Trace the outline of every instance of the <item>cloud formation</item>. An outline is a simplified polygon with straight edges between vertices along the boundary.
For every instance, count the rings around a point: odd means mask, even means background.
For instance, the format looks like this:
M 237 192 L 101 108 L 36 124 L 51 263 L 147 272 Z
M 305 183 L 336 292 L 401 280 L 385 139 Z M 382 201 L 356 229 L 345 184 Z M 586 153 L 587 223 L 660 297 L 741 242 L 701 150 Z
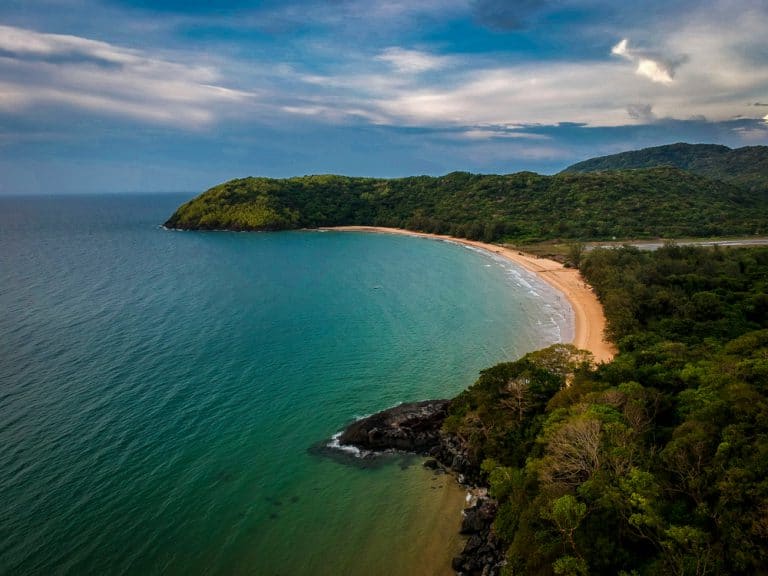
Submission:
M 677 62 L 660 58 L 654 58 L 649 55 L 645 55 L 640 51 L 630 48 L 626 37 L 612 48 L 611 53 L 636 64 L 636 73 L 649 79 L 654 82 L 665 84 L 671 84 L 675 74 L 675 68 L 683 59 L 678 57 Z
M 411 50 L 398 47 L 389 47 L 380 53 L 375 59 L 389 64 L 397 71 L 402 73 L 413 74 L 444 68 L 450 63 L 451 59 L 445 56 L 440 56 L 417 50 Z
M 103 42 L 71 35 L 48 34 L 10 26 L 0 26 L 0 88 L 0 110 L 17 111 L 51 105 L 60 105 L 142 120 L 147 122 L 185 126 L 194 128 L 214 122 L 216 111 L 229 104 L 242 103 L 252 98 L 251 94 L 221 86 L 219 72 L 211 66 L 173 60 Z
M 124 166 L 126 175 L 149 164 L 176 163 L 207 185 L 236 174 L 261 173 L 278 176 L 315 171 L 397 175 L 465 169 L 474 171 L 553 170 L 588 156 L 681 140 L 721 142 L 730 145 L 768 143 L 768 58 L 768 4 L 763 0 L 661 0 L 619 5 L 608 0 L 288 0 L 238 0 L 224 8 L 215 3 L 163 0 L 164 7 L 148 0 L 31 0 L 0 4 L 0 132 L 2 186 L 14 169 L 19 182 L 55 157 L 97 163 L 104 159 Z M 180 186 L 170 170 L 167 188 Z M 208 173 L 216 161 L 220 172 Z
M 637 120 L 642 120 L 648 122 L 653 121 L 655 118 L 652 105 L 648 104 L 631 104 L 627 106 L 627 112 L 630 118 Z

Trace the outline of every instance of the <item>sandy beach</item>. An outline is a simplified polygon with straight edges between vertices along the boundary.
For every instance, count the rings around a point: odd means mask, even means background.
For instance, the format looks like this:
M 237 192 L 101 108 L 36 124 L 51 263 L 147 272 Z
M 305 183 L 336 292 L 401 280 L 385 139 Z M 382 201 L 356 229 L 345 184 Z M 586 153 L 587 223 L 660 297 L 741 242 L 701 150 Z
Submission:
M 574 337 L 572 343 L 579 348 L 592 352 L 596 362 L 606 362 L 611 360 L 616 352 L 614 346 L 605 340 L 605 332 L 606 322 L 602 307 L 590 286 L 586 284 L 578 270 L 566 267 L 555 261 L 537 257 L 497 245 L 442 235 L 415 232 L 402 229 L 365 226 L 344 226 L 323 229 L 342 231 L 357 231 L 408 235 L 449 241 L 485 250 L 501 256 L 535 274 L 565 296 L 574 311 Z

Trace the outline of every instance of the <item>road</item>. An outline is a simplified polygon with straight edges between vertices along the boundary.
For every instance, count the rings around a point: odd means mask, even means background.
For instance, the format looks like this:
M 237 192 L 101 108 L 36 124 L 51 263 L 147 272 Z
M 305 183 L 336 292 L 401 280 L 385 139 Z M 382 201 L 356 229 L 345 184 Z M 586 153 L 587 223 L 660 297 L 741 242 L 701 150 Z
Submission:
M 655 250 L 668 243 L 672 243 L 683 246 L 724 246 L 728 247 L 735 246 L 747 246 L 768 245 L 768 237 L 754 237 L 750 238 L 744 238 L 717 240 L 678 240 L 648 241 L 640 240 L 636 241 L 591 243 L 586 244 L 585 248 L 587 251 L 599 248 L 614 248 L 626 245 L 634 246 L 641 250 Z

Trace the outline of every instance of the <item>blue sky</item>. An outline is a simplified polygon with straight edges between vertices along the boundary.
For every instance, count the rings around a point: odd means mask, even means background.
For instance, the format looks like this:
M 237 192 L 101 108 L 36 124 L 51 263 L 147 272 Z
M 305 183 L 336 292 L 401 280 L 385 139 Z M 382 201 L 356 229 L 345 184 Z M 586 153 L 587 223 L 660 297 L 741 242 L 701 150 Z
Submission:
M 504 174 L 524 170 L 552 173 L 587 157 L 678 141 L 722 143 L 733 147 L 768 144 L 768 4 L 763 0 L 647 1 L 631 5 L 607 0 L 328 0 L 215 2 L 199 0 L 4 0 L 0 5 L 0 194 L 144 191 L 199 191 L 227 179 L 252 175 L 280 177 L 316 173 L 382 176 L 446 173 L 455 170 Z

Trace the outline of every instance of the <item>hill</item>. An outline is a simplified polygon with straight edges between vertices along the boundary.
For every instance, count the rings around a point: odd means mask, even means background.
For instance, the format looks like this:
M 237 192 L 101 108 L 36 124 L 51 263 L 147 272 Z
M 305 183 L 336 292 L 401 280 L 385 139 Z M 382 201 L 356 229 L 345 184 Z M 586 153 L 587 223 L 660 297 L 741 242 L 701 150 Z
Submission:
M 347 225 L 373 225 L 395 227 L 489 241 L 505 239 L 523 243 L 550 239 L 673 238 L 764 233 L 768 227 L 768 198 L 731 184 L 712 180 L 672 167 L 667 166 L 637 170 L 588 173 L 564 173 L 549 177 L 527 172 L 508 175 L 481 175 L 457 172 L 440 177 L 423 176 L 395 179 L 356 178 L 330 175 L 308 176 L 284 179 L 248 178 L 229 181 L 211 189 L 180 207 L 167 222 L 166 227 L 184 229 L 275 230 Z
M 565 169 L 563 173 L 581 173 L 612 170 L 620 170 L 646 168 L 662 166 L 671 166 L 692 172 L 711 179 L 726 181 L 750 190 L 768 192 L 768 146 L 754 146 L 735 149 L 720 145 L 678 143 L 670 145 L 649 148 L 590 159 L 573 165 Z

